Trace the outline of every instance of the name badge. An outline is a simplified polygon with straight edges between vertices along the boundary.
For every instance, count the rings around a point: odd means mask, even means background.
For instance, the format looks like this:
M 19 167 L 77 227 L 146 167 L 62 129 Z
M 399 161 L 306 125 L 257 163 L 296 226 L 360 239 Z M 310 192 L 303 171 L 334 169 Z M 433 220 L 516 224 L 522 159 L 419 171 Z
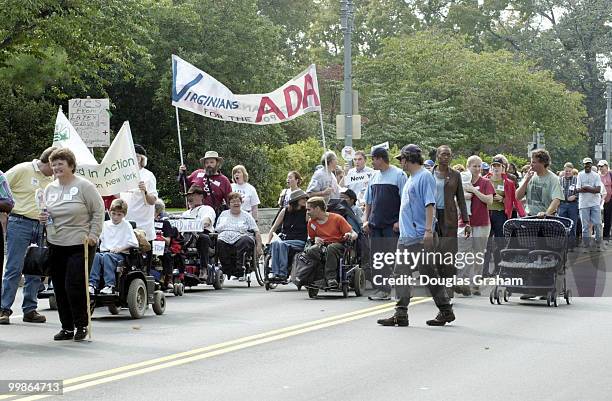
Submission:
M 63 200 L 66 201 L 71 201 L 72 199 L 72 195 L 70 194 L 64 194 L 63 196 Z
M 313 224 L 311 224 L 311 228 L 312 230 L 316 230 L 316 226 L 313 222 Z
M 199 178 L 203 178 L 205 175 L 205 173 L 201 172 L 199 173 L 197 173 L 196 177 Z
M 58 197 L 58 194 L 50 194 L 47 200 L 48 203 L 51 203 L 57 201 Z
M 575 189 L 575 185 L 570 185 L 569 188 L 570 191 L 574 191 Z
M 33 177 L 31 179 L 31 185 L 34 186 L 39 186 L 39 180 L 37 178 Z
M 78 192 L 79 191 L 77 187 L 72 187 L 69 192 L 72 196 L 76 195 Z
M 496 189 L 499 191 L 503 191 L 504 190 L 504 186 L 500 184 L 501 185 L 498 185 Z

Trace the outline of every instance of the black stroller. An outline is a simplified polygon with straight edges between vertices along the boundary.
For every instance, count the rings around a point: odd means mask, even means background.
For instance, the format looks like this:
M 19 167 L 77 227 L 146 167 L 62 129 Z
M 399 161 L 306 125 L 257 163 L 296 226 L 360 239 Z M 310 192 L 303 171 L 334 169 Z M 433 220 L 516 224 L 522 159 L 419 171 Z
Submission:
M 512 219 L 505 222 L 504 227 L 505 246 L 500 252 L 501 259 L 496 267 L 497 276 L 493 278 L 496 285 L 490 293 L 489 299 L 492 304 L 507 302 L 512 294 L 521 294 L 533 297 L 545 297 L 548 306 L 558 306 L 557 297 L 564 297 L 567 304 L 571 304 L 571 290 L 567 289 L 566 280 L 566 269 L 568 238 L 573 222 L 569 219 L 561 217 L 554 217 L 538 218 L 534 216 L 524 218 Z

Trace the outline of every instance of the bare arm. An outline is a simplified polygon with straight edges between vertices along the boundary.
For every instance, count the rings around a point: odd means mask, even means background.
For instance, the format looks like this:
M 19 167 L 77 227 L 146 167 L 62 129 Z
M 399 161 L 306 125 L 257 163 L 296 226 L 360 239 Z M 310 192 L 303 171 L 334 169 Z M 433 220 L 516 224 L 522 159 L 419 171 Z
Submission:
M 547 215 L 554 215 L 556 212 L 560 204 L 560 200 L 556 198 L 554 199 L 553 199 L 548 208 L 546 212 Z
M 276 218 L 270 230 L 268 238 L 268 242 L 270 242 L 273 236 L 273 234 L 281 225 L 284 219 L 286 209 L 284 207 Z

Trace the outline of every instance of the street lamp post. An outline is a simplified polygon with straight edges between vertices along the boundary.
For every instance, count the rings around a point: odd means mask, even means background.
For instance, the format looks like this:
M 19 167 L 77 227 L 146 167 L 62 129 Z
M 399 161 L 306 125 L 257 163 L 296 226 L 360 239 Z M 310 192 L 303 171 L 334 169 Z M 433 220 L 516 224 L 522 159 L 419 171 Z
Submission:
M 340 0 L 341 8 L 341 25 L 344 35 L 344 100 L 342 113 L 345 117 L 345 121 L 344 125 L 345 129 L 345 146 L 352 146 L 353 133 L 352 130 L 352 112 L 353 108 L 352 95 L 352 78 L 351 49 L 352 51 L 351 39 L 353 20 L 353 0 Z
M 607 106 L 606 104 L 605 124 L 604 139 L 604 143 L 606 143 L 606 152 L 605 157 L 606 159 L 612 157 L 612 67 L 607 67 L 606 71 L 604 74 L 604 78 L 606 82 L 606 98 Z

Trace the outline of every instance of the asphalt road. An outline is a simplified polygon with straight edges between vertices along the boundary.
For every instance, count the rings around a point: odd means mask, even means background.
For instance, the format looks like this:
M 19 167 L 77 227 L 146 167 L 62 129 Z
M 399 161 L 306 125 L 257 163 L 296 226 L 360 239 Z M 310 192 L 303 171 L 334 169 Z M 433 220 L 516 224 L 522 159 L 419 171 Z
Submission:
M 52 399 L 75 400 L 372 400 L 568 400 L 609 401 L 612 393 L 610 340 L 612 336 L 612 298 L 594 297 L 575 298 L 572 306 L 561 302 L 558 308 L 547 307 L 545 301 L 523 302 L 514 296 L 508 304 L 492 306 L 487 297 L 454 298 L 456 321 L 447 327 L 427 327 L 424 322 L 436 314 L 435 306 L 429 298 L 416 298 L 410 309 L 410 328 L 379 327 L 375 320 L 392 313 L 392 303 L 369 302 L 366 297 L 343 299 L 336 294 L 311 301 L 304 290 L 299 292 L 291 285 L 267 293 L 262 287 L 247 288 L 245 283 L 226 280 L 226 288 L 220 291 L 209 289 L 194 290 L 181 297 L 169 296 L 165 315 L 157 316 L 150 309 L 142 320 L 131 320 L 127 309 L 113 317 L 104 309 L 96 310 L 93 321 L 93 342 L 53 342 L 52 337 L 60 328 L 57 312 L 48 310 L 47 300 L 41 301 L 41 311 L 49 318 L 46 324 L 28 324 L 15 317 L 10 326 L 0 326 L 0 379 L 64 379 L 65 394 Z M 578 281 L 592 268 L 605 276 L 607 254 L 598 256 L 577 255 Z M 609 279 L 595 283 L 593 289 L 603 293 L 611 286 Z M 0 399 L 41 399 L 36 397 L 5 397 Z M 16 302 L 17 310 L 22 298 L 20 293 Z

